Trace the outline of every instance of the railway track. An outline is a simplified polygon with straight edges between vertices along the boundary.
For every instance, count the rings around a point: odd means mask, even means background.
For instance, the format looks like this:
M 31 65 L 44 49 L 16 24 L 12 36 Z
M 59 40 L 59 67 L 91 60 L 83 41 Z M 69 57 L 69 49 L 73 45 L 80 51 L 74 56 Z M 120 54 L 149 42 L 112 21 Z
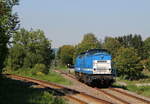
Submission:
M 96 88 L 95 89 L 100 92 L 113 99 L 116 100 L 121 104 L 130 104 L 130 103 L 115 96 L 103 90 Z
M 102 99 L 97 98 L 95 97 L 82 92 L 77 91 L 73 89 L 70 89 L 64 86 L 57 84 L 48 82 L 35 79 L 27 77 L 20 76 L 16 75 L 9 74 L 7 75 L 6 76 L 13 79 L 18 80 L 29 82 L 31 82 L 39 85 L 45 88 L 50 88 L 50 89 L 55 91 L 55 92 L 60 94 L 62 96 L 70 101 L 75 103 L 76 104 L 113 104 L 109 102 Z
M 120 88 L 109 88 L 109 90 L 115 91 L 124 95 L 132 98 L 142 102 L 145 104 L 150 104 L 150 101 L 144 99 L 140 97 L 138 97 L 134 95 L 128 93 L 124 91 L 119 89 Z
M 134 95 L 130 94 L 125 91 L 120 91 L 123 89 L 115 88 L 109 88 L 104 90 L 97 88 L 95 88 L 95 89 L 104 94 L 107 96 L 108 96 L 113 99 L 118 101 L 120 103 L 118 104 L 150 104 L 150 101 L 144 99 L 140 97 L 138 97 Z M 124 96 L 127 96 L 123 98 L 122 99 L 119 95 L 115 95 L 114 93 L 109 93 L 108 89 L 109 90 L 111 90 L 115 92 L 119 93 Z M 128 99 L 128 97 L 137 101 L 139 102 L 137 103 L 133 103 L 132 101 L 132 103 L 129 101 L 128 101 L 127 97 Z
M 140 97 L 138 97 L 132 94 L 130 94 L 125 91 L 121 90 L 118 88 L 109 88 L 104 90 L 99 88 L 94 88 L 96 91 L 101 93 L 105 95 L 113 100 L 116 100 L 114 101 L 118 102 L 118 104 L 136 104 L 138 103 L 132 103 L 134 102 L 131 103 L 129 100 L 128 102 L 126 98 L 123 99 L 119 97 L 121 96 L 118 96 L 111 93 L 109 93 L 109 90 L 119 93 L 124 96 L 128 97 L 137 101 L 139 101 L 139 103 L 138 104 L 150 104 L 150 100 L 146 100 Z M 73 75 L 67 73 L 59 70 L 56 70 L 61 74 L 65 74 L 67 76 L 71 78 L 76 79 Z

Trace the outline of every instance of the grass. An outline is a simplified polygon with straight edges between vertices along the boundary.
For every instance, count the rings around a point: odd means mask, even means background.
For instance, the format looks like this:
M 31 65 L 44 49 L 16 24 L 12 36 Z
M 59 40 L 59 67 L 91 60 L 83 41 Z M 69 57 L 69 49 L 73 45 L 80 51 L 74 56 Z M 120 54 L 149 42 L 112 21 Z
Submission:
M 127 90 L 131 91 L 144 96 L 149 97 L 150 97 L 150 86 L 142 86 L 138 87 L 134 85 L 128 85 L 127 88 Z
M 68 67 L 67 69 L 67 66 L 61 65 L 58 66 L 54 69 L 60 70 L 67 71 Z
M 71 81 L 68 80 L 64 78 L 59 74 L 53 71 L 51 71 L 47 74 L 40 73 L 40 72 L 36 74 L 32 74 L 32 72 L 25 70 L 20 70 L 18 71 L 11 72 L 9 73 L 23 76 L 31 77 L 36 79 L 48 81 L 60 84 L 67 85 L 71 85 L 72 84 Z
M 134 92 L 138 94 L 146 97 L 150 97 L 150 86 L 136 86 L 134 83 L 130 82 L 125 84 L 128 84 L 126 86 L 115 83 L 112 85 L 115 87 L 122 88 L 126 90 L 128 90 L 132 92 Z M 122 80 L 122 82 L 123 82 L 123 81 Z
M 62 66 L 57 66 L 55 69 L 63 71 L 74 75 L 74 71 L 70 71 L 73 69 L 74 68 L 67 68 L 67 66 L 64 66 L 60 65 Z M 70 70 L 70 69 L 71 69 L 71 70 Z
M 146 77 L 142 79 L 138 80 L 128 81 L 130 80 L 124 80 L 118 77 L 116 80 L 118 81 L 116 82 L 120 81 L 118 82 L 125 82 L 127 85 L 126 86 L 120 85 L 118 83 L 114 83 L 114 86 L 126 89 L 127 90 L 134 92 L 143 96 L 150 97 L 150 86 L 136 86 L 136 84 L 150 83 L 150 72 L 146 72 L 146 74 L 144 71 L 143 73 Z
M 32 88 L 33 84 L 25 82 L 17 81 L 19 80 L 14 80 L 1 76 L 0 77 L 0 104 L 66 104 L 65 100 L 59 97 L 54 96 L 53 93 L 46 89 L 36 88 Z

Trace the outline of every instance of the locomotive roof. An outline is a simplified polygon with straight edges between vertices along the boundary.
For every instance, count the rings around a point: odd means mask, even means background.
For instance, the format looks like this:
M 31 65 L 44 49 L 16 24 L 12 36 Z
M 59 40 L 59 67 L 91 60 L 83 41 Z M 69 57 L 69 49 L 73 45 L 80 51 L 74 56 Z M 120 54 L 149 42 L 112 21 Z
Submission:
M 88 50 L 85 52 L 80 53 L 79 55 L 83 55 L 87 53 L 98 52 L 103 52 L 110 53 L 105 49 L 91 49 L 89 50 Z

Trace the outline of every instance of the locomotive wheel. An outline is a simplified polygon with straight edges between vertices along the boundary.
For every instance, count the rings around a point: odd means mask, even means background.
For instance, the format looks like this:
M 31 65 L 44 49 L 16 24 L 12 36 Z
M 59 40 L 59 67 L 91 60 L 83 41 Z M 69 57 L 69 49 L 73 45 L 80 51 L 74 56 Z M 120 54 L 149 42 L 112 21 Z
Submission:
M 81 73 L 77 72 L 75 72 L 75 75 L 78 80 L 82 82 L 83 82 L 81 75 Z

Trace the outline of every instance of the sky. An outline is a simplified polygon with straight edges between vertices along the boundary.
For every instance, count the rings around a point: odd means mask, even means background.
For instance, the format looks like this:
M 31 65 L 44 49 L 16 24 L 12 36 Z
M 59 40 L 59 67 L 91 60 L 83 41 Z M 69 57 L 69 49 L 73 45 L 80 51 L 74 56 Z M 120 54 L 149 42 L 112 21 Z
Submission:
M 134 34 L 141 34 L 143 38 L 144 39 L 145 39 L 150 36 L 150 0 L 20 0 L 20 4 L 19 6 L 15 6 L 14 11 L 18 13 L 20 20 L 21 28 L 32 29 L 30 28 L 36 29 L 40 29 L 44 31 L 46 36 L 49 40 L 52 40 L 52 47 L 58 48 L 59 47 L 63 45 L 69 44 L 72 45 L 78 44 L 83 38 L 84 34 L 89 33 L 93 33 L 98 39 L 103 40 L 106 36 L 110 36 L 112 37 L 126 35 L 131 33 Z

